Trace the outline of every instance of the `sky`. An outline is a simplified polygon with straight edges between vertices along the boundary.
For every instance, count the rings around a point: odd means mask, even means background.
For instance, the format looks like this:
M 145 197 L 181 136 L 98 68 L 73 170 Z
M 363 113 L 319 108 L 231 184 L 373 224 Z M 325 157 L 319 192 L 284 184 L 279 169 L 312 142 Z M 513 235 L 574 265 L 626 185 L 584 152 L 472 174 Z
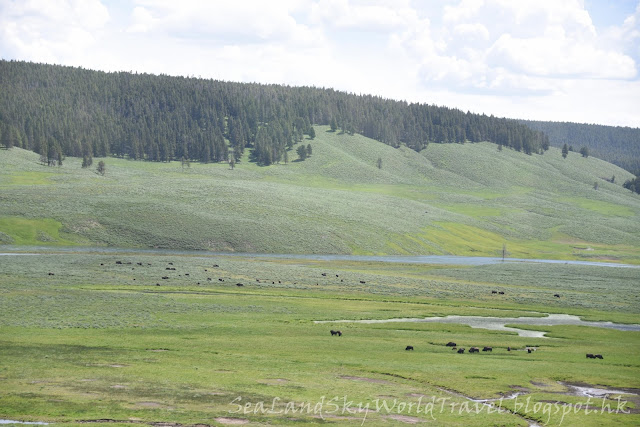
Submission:
M 67 65 L 100 70 L 190 76 L 237 82 L 254 82 L 331 88 L 357 94 L 371 94 L 393 99 L 445 106 L 503 117 L 640 127 L 640 0 L 197 0 L 0 0 L 0 58 Z

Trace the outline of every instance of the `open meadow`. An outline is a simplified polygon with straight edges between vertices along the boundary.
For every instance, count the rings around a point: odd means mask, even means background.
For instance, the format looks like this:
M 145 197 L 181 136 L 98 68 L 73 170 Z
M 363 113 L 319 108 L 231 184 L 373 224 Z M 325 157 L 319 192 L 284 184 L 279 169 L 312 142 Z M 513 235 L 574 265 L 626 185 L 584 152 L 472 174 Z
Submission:
M 116 158 L 94 159 L 94 167 L 83 169 L 79 158 L 67 157 L 60 168 L 41 165 L 37 154 L 16 148 L 0 151 L 0 244 L 66 246 L 72 245 L 186 249 L 238 252 L 397 255 L 447 254 L 481 256 L 500 256 L 505 243 L 509 257 L 602 260 L 640 264 L 640 198 L 621 186 L 633 175 L 607 162 L 573 152 L 564 160 L 559 149 L 552 148 L 543 155 L 529 155 L 509 149 L 497 151 L 495 144 L 431 144 L 419 153 L 405 147 L 394 148 L 363 136 L 327 132 L 327 126 L 317 126 L 316 139 L 303 141 L 313 146 L 313 155 L 304 161 L 294 160 L 295 147 L 290 153 L 291 162 L 262 167 L 249 161 L 248 154 L 231 169 L 227 163 L 193 164 L 183 168 L 180 162 L 147 162 Z M 105 176 L 96 173 L 95 165 L 102 159 L 106 164 Z
M 251 425 L 337 424 L 342 425 L 402 425 L 425 422 L 435 425 L 583 425 L 637 425 L 640 421 L 640 333 L 582 326 L 518 326 L 548 332 L 544 338 L 524 338 L 515 333 L 439 323 L 313 323 L 322 321 L 461 315 L 506 317 L 541 316 L 545 313 L 579 314 L 584 319 L 640 324 L 639 269 L 557 264 L 508 263 L 473 267 L 344 261 L 326 261 L 140 252 L 107 253 L 46 250 L 34 255 L 0 255 L 0 419 L 51 422 L 61 425 L 91 424 L 219 425 L 244 423 Z M 604 398 L 582 395 L 572 385 L 596 387 L 609 390 Z M 492 346 L 492 352 L 467 353 L 473 347 Z M 445 345 L 451 341 L 468 350 L 460 354 Z M 587 359 L 586 353 L 601 354 L 604 359 Z M 342 336 L 332 336 L 329 330 L 341 330 Z

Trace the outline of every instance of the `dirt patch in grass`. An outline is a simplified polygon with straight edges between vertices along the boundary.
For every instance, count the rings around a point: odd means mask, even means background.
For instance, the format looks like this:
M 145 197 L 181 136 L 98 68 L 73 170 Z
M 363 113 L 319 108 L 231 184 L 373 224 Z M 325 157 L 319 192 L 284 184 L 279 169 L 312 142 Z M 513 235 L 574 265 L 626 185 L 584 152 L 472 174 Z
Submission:
M 551 387 L 551 385 L 541 382 L 534 381 L 530 381 L 531 384 L 537 387 Z
M 398 415 L 394 414 L 392 415 L 384 416 L 384 418 L 391 419 L 405 423 L 410 424 L 416 424 L 424 421 L 420 418 L 403 415 Z

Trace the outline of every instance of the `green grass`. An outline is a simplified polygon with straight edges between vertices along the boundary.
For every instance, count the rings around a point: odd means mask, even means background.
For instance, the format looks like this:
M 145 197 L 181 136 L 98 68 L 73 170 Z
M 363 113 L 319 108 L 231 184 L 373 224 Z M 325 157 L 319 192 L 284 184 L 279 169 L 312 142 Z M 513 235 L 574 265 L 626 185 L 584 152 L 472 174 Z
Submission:
M 216 417 L 242 418 L 255 423 L 278 425 L 323 422 L 311 413 L 253 413 L 259 401 L 284 411 L 287 402 L 321 402 L 336 398 L 339 409 L 326 403 L 323 408 L 327 423 L 362 425 L 364 413 L 341 413 L 343 398 L 364 405 L 403 403 L 402 414 L 442 425 L 527 425 L 523 419 L 508 413 L 469 413 L 450 410 L 452 405 L 470 404 L 461 394 L 477 398 L 496 398 L 520 388 L 533 404 L 554 400 L 577 404 L 587 399 L 565 395 L 561 382 L 581 382 L 615 388 L 640 388 L 639 333 L 587 327 L 534 327 L 548 332 L 550 338 L 536 339 L 453 324 L 401 323 L 371 324 L 347 323 L 314 324 L 314 320 L 365 319 L 459 315 L 512 316 L 539 316 L 545 312 L 579 314 L 587 319 L 639 323 L 640 314 L 636 288 L 640 274 L 638 269 L 512 263 L 474 267 L 324 261 L 141 253 L 108 254 L 63 252 L 0 257 L 0 418 L 52 422 L 62 425 L 78 425 L 83 419 L 218 425 Z M 562 425 L 638 425 L 638 414 L 585 414 L 584 410 L 566 415 Z M 443 345 L 452 340 L 462 347 L 493 345 L 493 353 L 458 355 Z M 398 409 L 366 412 L 366 425 L 390 424 Z M 446 411 L 418 412 L 405 405 L 420 403 L 435 399 L 447 399 Z M 516 410 L 526 417 L 546 422 L 546 413 Z M 604 360 L 584 359 L 587 352 L 604 354 Z M 505 350 L 537 346 L 536 353 Z M 343 337 L 331 337 L 328 329 L 341 329 Z M 250 404 L 248 414 L 239 409 L 238 402 Z M 502 407 L 515 409 L 513 401 L 504 401 Z M 554 414 L 549 425 L 557 425 L 560 417 Z M 505 295 L 491 295 L 493 289 L 505 290 Z M 403 350 L 408 344 L 415 347 L 413 353 Z
M 18 217 L 0 217 L 0 233 L 4 236 L 3 243 L 9 243 L 17 245 L 57 245 L 64 246 L 75 245 L 89 242 L 78 236 L 62 232 L 62 222 L 47 218 L 43 219 L 30 219 Z
M 452 254 L 497 255 L 505 242 L 513 255 L 541 258 L 572 259 L 589 258 L 639 263 L 640 199 L 621 187 L 599 178 L 615 175 L 621 183 L 631 174 L 598 159 L 573 156 L 563 160 L 557 148 L 533 157 L 510 150 L 497 151 L 494 144 L 432 144 L 419 154 L 404 147 L 396 149 L 364 137 L 327 132 L 325 127 L 317 127 L 317 138 L 311 142 L 313 154 L 307 161 L 260 167 L 244 158 L 232 171 L 227 164 L 193 164 L 183 170 L 179 162 L 155 163 L 113 158 L 99 159 L 107 163 L 107 175 L 99 176 L 93 168 L 81 169 L 81 159 L 67 158 L 62 167 L 40 166 L 37 154 L 18 149 L 3 152 L 0 158 L 0 217 L 5 225 L 0 228 L 2 243 L 50 245 L 67 244 L 198 249 L 222 251 L 288 253 L 419 254 Z M 22 239 L 12 224 L 26 218 L 36 224 L 52 220 L 63 225 L 58 231 L 65 234 L 47 241 L 32 236 Z M 377 158 L 384 160 L 382 170 L 376 167 Z M 599 181 L 599 190 L 593 190 L 593 181 Z

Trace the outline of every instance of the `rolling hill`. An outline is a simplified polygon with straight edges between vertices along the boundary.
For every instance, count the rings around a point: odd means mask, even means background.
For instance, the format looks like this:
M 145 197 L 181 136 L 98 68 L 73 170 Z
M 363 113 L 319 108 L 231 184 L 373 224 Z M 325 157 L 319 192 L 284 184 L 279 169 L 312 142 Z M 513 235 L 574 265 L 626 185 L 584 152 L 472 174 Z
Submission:
M 179 162 L 142 162 L 113 157 L 95 158 L 92 168 L 81 168 L 82 158 L 67 157 L 60 167 L 42 166 L 36 153 L 17 148 L 0 151 L 0 242 L 9 245 L 66 245 L 167 248 L 273 253 L 416 254 L 499 255 L 505 243 L 511 257 L 611 260 L 639 263 L 640 198 L 620 186 L 632 174 L 603 160 L 572 153 L 564 160 L 556 147 L 541 155 L 529 155 L 509 149 L 497 150 L 495 144 L 431 144 L 420 153 L 403 146 L 396 148 L 362 136 L 330 132 L 328 126 L 316 126 L 316 139 L 303 141 L 313 146 L 313 155 L 306 160 L 262 166 L 248 160 L 248 151 L 232 170 L 227 163 L 193 163 L 187 168 Z M 94 169 L 99 160 L 106 162 L 106 175 L 98 175 Z M 289 153 L 289 159 L 295 159 L 295 146 Z M 615 175 L 615 184 L 607 181 Z
M 577 153 L 581 147 L 587 147 L 591 155 L 615 164 L 633 173 L 640 173 L 640 129 L 627 127 L 572 123 L 568 122 L 554 122 L 519 120 L 534 130 L 543 132 L 549 137 L 550 145 L 561 148 L 565 144 L 572 146 Z

